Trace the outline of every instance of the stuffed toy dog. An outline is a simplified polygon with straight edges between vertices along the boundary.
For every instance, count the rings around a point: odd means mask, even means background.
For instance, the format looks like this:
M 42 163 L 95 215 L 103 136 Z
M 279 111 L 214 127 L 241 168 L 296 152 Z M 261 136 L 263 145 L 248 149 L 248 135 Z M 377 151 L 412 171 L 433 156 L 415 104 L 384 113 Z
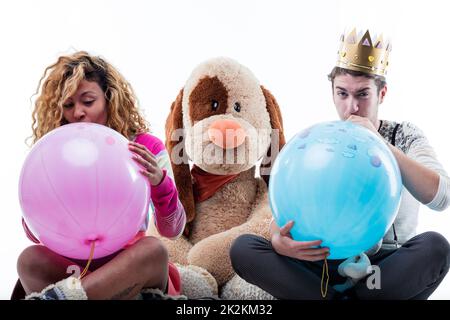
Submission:
M 166 122 L 166 147 L 169 153 L 179 196 L 187 215 L 187 223 L 183 236 L 174 241 L 163 240 L 169 251 L 170 260 L 183 265 L 194 265 L 208 271 L 215 279 L 220 289 L 235 276 L 229 256 L 229 250 L 234 239 L 245 233 L 256 234 L 268 238 L 271 215 L 267 194 L 267 186 L 270 168 L 275 156 L 285 143 L 281 114 L 276 101 L 272 94 L 260 84 L 251 71 L 234 60 L 226 58 L 214 58 L 199 65 L 193 72 L 171 106 L 171 111 Z M 262 158 L 262 163 L 259 167 L 261 178 L 256 177 L 258 163 Z M 243 280 L 237 282 L 249 285 Z

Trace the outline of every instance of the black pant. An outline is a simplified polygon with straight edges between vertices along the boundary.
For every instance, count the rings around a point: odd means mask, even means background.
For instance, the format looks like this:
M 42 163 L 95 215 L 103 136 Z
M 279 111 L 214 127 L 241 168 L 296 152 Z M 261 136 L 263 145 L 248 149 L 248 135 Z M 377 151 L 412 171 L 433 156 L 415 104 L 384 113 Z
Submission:
M 333 285 L 343 283 L 346 279 L 340 276 L 337 271 L 338 266 L 343 260 L 328 260 L 329 274 L 329 284 L 326 299 L 338 299 L 349 296 L 358 299 L 427 299 L 439 285 L 449 270 L 450 252 L 450 246 L 445 237 L 435 232 L 427 232 L 416 236 L 408 241 L 399 248 L 394 250 L 381 249 L 378 253 L 370 257 L 371 264 L 379 267 L 380 273 L 380 289 L 369 289 L 365 281 L 369 276 L 360 280 L 355 286 L 342 294 L 333 289 Z M 231 261 L 234 269 L 239 276 L 249 282 L 263 289 L 278 299 L 323 299 L 321 293 L 321 284 L 324 261 L 314 262 L 303 261 L 280 255 L 273 248 L 270 241 L 254 235 L 242 235 L 235 240 L 230 251 Z

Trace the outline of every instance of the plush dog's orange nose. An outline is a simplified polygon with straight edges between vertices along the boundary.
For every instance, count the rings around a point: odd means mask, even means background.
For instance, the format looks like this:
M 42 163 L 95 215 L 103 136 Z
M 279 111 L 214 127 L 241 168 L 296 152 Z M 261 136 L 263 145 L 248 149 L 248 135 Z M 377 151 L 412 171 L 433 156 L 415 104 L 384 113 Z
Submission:
M 220 147 L 224 149 L 232 149 L 237 147 L 244 143 L 245 139 L 247 135 L 245 131 L 240 124 L 235 121 L 231 120 L 217 120 L 210 125 L 208 129 L 208 135 L 211 142 Z

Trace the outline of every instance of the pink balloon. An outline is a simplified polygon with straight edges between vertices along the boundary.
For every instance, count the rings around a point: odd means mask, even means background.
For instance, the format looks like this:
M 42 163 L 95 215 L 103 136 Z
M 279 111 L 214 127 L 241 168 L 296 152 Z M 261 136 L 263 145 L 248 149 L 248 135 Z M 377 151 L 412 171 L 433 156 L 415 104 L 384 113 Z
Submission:
M 132 158 L 132 153 L 128 148 L 128 140 L 117 132 L 105 126 L 91 123 L 76 123 L 65 125 L 53 130 L 40 139 L 28 154 L 22 169 L 19 185 L 19 197 L 24 219 L 30 229 L 39 240 L 50 249 L 61 255 L 77 259 L 88 259 L 92 241 L 96 241 L 94 254 L 94 258 L 99 258 L 116 252 L 133 239 L 145 221 L 149 209 L 150 189 L 148 181 L 139 171 L 140 167 Z

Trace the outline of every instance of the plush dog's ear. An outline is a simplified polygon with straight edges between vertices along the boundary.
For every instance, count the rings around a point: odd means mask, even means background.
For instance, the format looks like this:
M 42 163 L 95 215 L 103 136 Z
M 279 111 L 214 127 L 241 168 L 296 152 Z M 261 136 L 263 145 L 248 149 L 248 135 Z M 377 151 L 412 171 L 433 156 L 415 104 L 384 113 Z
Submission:
M 270 171 L 273 164 L 278 153 L 285 144 L 285 139 L 284 135 L 283 122 L 281 112 L 277 102 L 274 96 L 270 92 L 270 91 L 261 86 L 262 91 L 264 95 L 266 102 L 266 107 L 270 117 L 271 126 L 273 131 L 271 137 L 271 144 L 261 164 L 260 169 L 260 174 L 268 186 L 270 175 Z M 277 150 L 271 150 L 274 146 Z
M 195 206 L 193 193 L 192 180 L 187 156 L 185 148 L 185 140 L 183 126 L 182 101 L 183 97 L 183 90 L 182 88 L 176 99 L 171 106 L 171 111 L 166 121 L 165 129 L 166 135 L 166 147 L 169 154 L 173 171 L 178 194 L 186 213 L 187 222 L 184 233 L 187 237 L 189 235 L 190 227 L 190 222 L 192 222 L 195 216 Z

